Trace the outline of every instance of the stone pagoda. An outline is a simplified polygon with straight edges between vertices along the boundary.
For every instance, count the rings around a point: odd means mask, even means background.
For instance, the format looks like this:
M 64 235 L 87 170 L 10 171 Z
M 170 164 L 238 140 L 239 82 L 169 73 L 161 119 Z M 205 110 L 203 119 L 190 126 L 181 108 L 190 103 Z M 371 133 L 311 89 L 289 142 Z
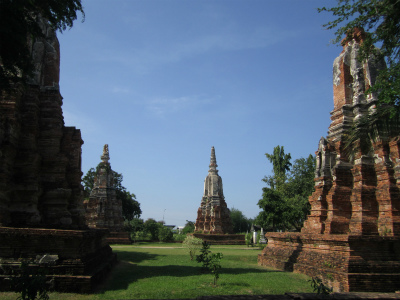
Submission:
M 86 222 L 90 228 L 98 228 L 107 229 L 111 232 L 106 240 L 110 243 L 127 244 L 131 243 L 128 232 L 123 231 L 123 225 L 122 204 L 121 200 L 117 199 L 114 178 L 114 173 L 109 162 L 110 158 L 108 145 L 106 144 L 103 149 L 103 153 L 101 157 L 101 161 L 97 167 L 94 179 L 94 183 L 89 198 L 84 201 L 84 204 L 86 212 Z
M 17 270 L 22 260 L 30 261 L 30 268 L 46 267 L 48 277 L 53 279 L 55 291 L 90 292 L 94 284 L 103 279 L 117 259 L 106 241 L 107 230 L 89 230 L 85 222 L 81 178 L 81 147 L 83 143 L 79 129 L 64 126 L 62 107 L 62 98 L 59 87 L 60 48 L 56 33 L 46 20 L 40 19 L 39 24 L 45 36 L 29 41 L 32 59 L 35 69 L 33 77 L 29 79 L 26 85 L 14 85 L 13 90 L 0 96 L 0 259 L 2 266 L 0 270 L 0 290 L 6 290 L 10 288 L 7 278 L 11 269 Z
M 201 203 L 197 213 L 197 217 L 195 225 L 195 232 L 209 233 L 214 234 L 225 234 L 233 232 L 232 222 L 230 218 L 230 211 L 228 208 L 224 198 L 222 180 L 218 173 L 214 146 L 211 149 L 211 156 L 208 174 L 204 183 L 204 192 Z
M 356 120 L 374 110 L 378 95 L 372 94 L 365 95 L 365 91 L 374 84 L 379 70 L 385 67 L 384 61 L 372 57 L 361 63 L 358 58 L 358 51 L 365 35 L 363 30 L 355 29 L 350 39 L 344 40 L 342 53 L 334 60 L 333 73 L 334 109 L 331 113 L 331 122 L 327 138 L 321 138 L 316 152 L 315 191 L 310 197 L 311 211 L 300 233 L 267 233 L 268 245 L 258 257 L 259 264 L 289 271 L 293 271 L 320 277 L 336 291 L 394 292 L 399 289 L 400 283 L 400 146 L 399 136 L 391 139 L 382 137 L 369 148 L 359 146 L 352 156 L 344 148 L 346 130 L 352 126 Z

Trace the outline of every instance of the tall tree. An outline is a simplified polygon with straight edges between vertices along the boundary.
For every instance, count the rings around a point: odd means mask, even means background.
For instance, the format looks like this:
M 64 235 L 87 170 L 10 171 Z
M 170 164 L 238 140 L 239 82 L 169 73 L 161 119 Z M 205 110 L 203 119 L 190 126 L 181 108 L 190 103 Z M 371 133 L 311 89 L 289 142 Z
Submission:
M 286 181 L 286 172 L 290 170 L 291 164 L 290 162 L 291 158 L 291 153 L 285 154 L 284 147 L 279 145 L 274 147 L 273 154 L 264 153 L 268 160 L 272 163 L 273 167 L 273 176 L 268 176 L 264 177 L 263 181 L 267 183 L 273 189 L 278 187 L 278 186 Z
M 29 45 L 29 41 L 33 41 L 38 37 L 43 37 L 42 30 L 38 23 L 38 18 L 42 17 L 47 20 L 52 27 L 56 30 L 63 31 L 73 26 L 73 22 L 77 19 L 77 12 L 81 12 L 84 18 L 83 8 L 80 0 L 0 0 L 0 39 L 1 43 L 0 52 L 0 94 L 5 90 L 9 89 L 13 83 L 24 82 L 26 76 L 32 75 L 33 67 Z
M 293 166 L 290 162 L 291 157 L 290 153 L 285 154 L 283 146 L 278 146 L 274 148 L 274 155 L 266 154 L 267 157 L 273 165 L 273 175 L 268 176 L 263 179 L 270 187 L 263 187 L 262 199 L 259 200 L 258 205 L 262 210 L 259 214 L 256 219 L 257 224 L 268 230 L 276 231 L 277 230 L 300 230 L 306 217 L 309 213 L 310 206 L 308 200 L 308 198 L 314 190 L 314 182 L 315 160 L 311 154 L 306 158 L 295 159 Z
M 290 172 L 288 181 L 284 190 L 284 195 L 287 207 L 287 210 L 285 211 L 284 218 L 288 224 L 297 231 L 299 232 L 310 210 L 310 205 L 308 199 L 314 190 L 315 164 L 315 158 L 310 154 L 306 159 L 304 158 L 296 159 Z
M 374 85 L 366 93 L 377 92 L 378 96 L 378 102 L 377 109 L 369 115 L 362 118 L 355 124 L 348 134 L 349 138 L 347 144 L 348 148 L 352 149 L 358 140 L 365 141 L 366 139 L 374 141 L 379 137 L 389 138 L 394 137 L 400 134 L 400 12 L 400 1 L 396 0 L 337 0 L 337 6 L 329 8 L 325 7 L 318 9 L 319 12 L 328 12 L 333 13 L 334 19 L 323 26 L 328 29 L 335 29 L 336 38 L 333 42 L 339 44 L 346 35 L 351 39 L 351 34 L 354 28 L 364 28 L 366 35 L 364 41 L 361 46 L 359 52 L 361 60 L 365 60 L 372 55 L 385 59 L 387 65 L 387 69 L 381 70 Z M 379 48 L 373 46 L 380 45 Z

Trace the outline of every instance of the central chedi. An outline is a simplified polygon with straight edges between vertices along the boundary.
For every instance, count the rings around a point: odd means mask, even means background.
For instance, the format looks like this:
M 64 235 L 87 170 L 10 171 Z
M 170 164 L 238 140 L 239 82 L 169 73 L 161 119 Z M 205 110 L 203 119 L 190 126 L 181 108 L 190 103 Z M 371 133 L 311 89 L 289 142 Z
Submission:
M 103 149 L 103 153 L 101 157 L 101 161 L 97 167 L 94 180 L 93 188 L 88 199 L 84 200 L 84 204 L 86 212 L 86 223 L 91 228 L 100 228 L 109 229 L 110 233 L 107 239 L 109 243 L 127 244 L 131 243 L 128 232 L 123 231 L 123 225 L 124 221 L 122 211 L 122 204 L 121 200 L 117 198 L 115 186 L 114 172 L 111 168 L 108 144 L 106 144 Z
M 232 233 L 233 231 L 232 223 L 230 217 L 230 211 L 228 208 L 224 198 L 222 180 L 218 173 L 214 146 L 211 149 L 211 156 L 208 174 L 204 183 L 204 192 L 201 203 L 197 213 L 197 217 L 195 225 L 195 231 L 199 232 L 215 234 L 221 234 Z

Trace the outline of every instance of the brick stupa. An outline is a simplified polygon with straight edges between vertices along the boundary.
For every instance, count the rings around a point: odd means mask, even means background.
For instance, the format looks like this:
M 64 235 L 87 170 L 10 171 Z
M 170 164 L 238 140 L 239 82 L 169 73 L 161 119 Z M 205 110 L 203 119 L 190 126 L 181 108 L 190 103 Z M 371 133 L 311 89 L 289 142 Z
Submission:
M 222 180 L 218 173 L 214 146 L 211 149 L 211 156 L 208 174 L 204 183 L 204 191 L 200 206 L 198 210 L 195 226 L 195 232 L 198 232 L 214 234 L 225 234 L 233 232 L 232 222 L 230 218 L 230 212 L 225 201 L 223 190 Z
M 64 127 L 62 108 L 62 98 L 59 88 L 59 68 L 60 60 L 59 43 L 55 32 L 43 18 L 39 23 L 45 36 L 29 42 L 32 50 L 32 58 L 35 69 L 35 73 L 26 86 L 14 86 L 14 91 L 7 94 L 3 93 L 0 98 L 0 259 L 2 266 L 0 270 L 0 290 L 10 289 L 8 276 L 10 269 L 17 269 L 22 259 L 31 262 L 31 268 L 46 267 L 49 278 L 53 278 L 54 290 L 72 292 L 90 292 L 95 284 L 105 277 L 117 258 L 105 240 L 107 230 L 89 230 L 85 223 L 81 179 L 81 147 L 83 143 L 80 130 L 73 127 Z
M 121 200 L 117 199 L 114 178 L 114 173 L 109 162 L 110 158 L 108 145 L 106 144 L 103 149 L 103 153 L 101 157 L 101 161 L 96 170 L 93 187 L 88 200 L 84 200 L 84 204 L 86 212 L 86 222 L 90 228 L 97 228 L 108 229 L 110 232 L 107 240 L 109 243 L 130 244 L 131 242 L 128 232 L 123 231 L 123 225 L 122 204 Z
M 333 76 L 334 108 L 331 114 L 331 122 L 327 138 L 321 138 L 318 146 L 314 193 L 310 196 L 311 212 L 304 224 L 301 233 L 267 233 L 268 245 L 258 257 L 259 264 L 284 270 L 297 272 L 320 277 L 336 291 L 352 292 L 357 291 L 380 292 L 394 292 L 400 288 L 400 200 L 399 187 L 400 181 L 399 138 L 386 139 L 380 138 L 369 151 L 358 149 L 354 157 L 350 157 L 344 150 L 344 132 L 360 117 L 374 110 L 377 99 L 375 94 L 365 95 L 365 91 L 374 84 L 378 71 L 386 66 L 384 62 L 373 57 L 364 62 L 358 61 L 358 51 L 364 35 L 362 30 L 356 29 L 351 39 L 344 42 L 342 54 L 334 61 Z

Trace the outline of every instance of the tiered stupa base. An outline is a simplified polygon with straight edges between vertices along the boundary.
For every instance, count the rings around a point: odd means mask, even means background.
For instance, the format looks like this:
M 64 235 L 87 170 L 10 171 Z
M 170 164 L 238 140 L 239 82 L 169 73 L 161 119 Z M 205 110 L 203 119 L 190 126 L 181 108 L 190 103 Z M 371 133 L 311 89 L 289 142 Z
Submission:
M 258 264 L 281 270 L 302 273 L 312 277 L 317 276 L 332 286 L 335 292 L 394 292 L 400 290 L 400 238 L 391 236 L 334 235 L 291 233 L 267 233 L 268 245 L 258 257 Z
M 245 235 L 241 234 L 208 234 L 194 233 L 193 235 L 196 237 L 201 239 L 211 244 L 212 245 L 245 245 Z
M 9 280 L 5 279 L 10 276 L 4 273 L 10 270 L 18 268 L 21 261 L 26 261 L 30 262 L 30 268 L 45 268 L 48 279 L 52 281 L 52 287 L 55 291 L 66 292 L 88 293 L 92 291 L 94 287 L 102 281 L 116 262 L 116 254 L 113 254 L 111 249 L 106 240 L 107 230 L 66 230 L 50 229 L 28 228 L 18 228 L 0 227 L 0 254 L 2 266 L 0 270 L 0 290 L 10 290 Z

